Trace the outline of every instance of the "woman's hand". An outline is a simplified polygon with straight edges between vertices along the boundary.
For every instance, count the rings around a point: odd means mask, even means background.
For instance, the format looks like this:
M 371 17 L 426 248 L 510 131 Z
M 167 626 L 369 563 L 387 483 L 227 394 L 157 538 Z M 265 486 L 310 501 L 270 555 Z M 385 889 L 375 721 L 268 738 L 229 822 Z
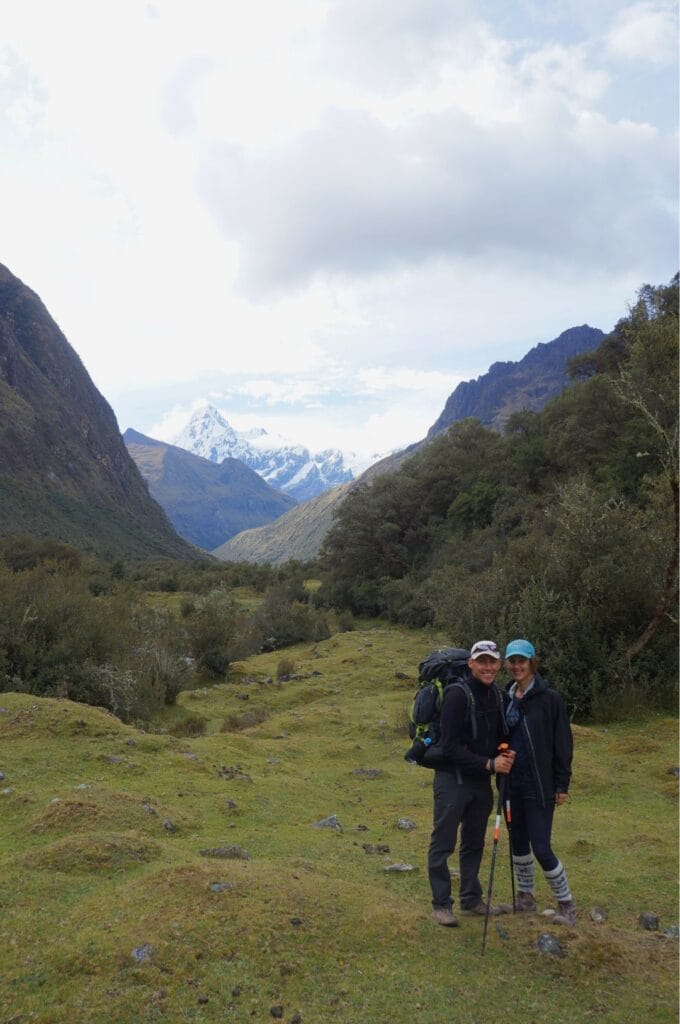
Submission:
M 564 792 L 557 792 L 555 795 L 555 805 L 560 806 L 566 802 L 568 798 L 568 794 Z

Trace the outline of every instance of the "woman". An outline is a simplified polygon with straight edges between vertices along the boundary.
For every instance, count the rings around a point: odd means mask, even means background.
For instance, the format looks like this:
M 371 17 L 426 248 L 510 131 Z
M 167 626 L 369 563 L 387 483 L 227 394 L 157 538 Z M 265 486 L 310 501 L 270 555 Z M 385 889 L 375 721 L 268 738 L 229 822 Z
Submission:
M 513 864 L 517 881 L 516 910 L 534 913 L 537 909 L 534 893 L 534 856 L 539 863 L 557 902 L 556 923 L 573 926 L 576 920 L 575 907 L 564 867 L 552 850 L 551 837 L 554 810 L 566 802 L 571 775 L 573 737 L 565 706 L 561 698 L 536 671 L 537 663 L 534 646 L 524 638 L 509 643 L 505 652 L 506 664 L 512 680 L 507 689 L 505 712 L 510 734 L 509 744 L 516 756 L 509 780 L 509 792 L 511 803 Z

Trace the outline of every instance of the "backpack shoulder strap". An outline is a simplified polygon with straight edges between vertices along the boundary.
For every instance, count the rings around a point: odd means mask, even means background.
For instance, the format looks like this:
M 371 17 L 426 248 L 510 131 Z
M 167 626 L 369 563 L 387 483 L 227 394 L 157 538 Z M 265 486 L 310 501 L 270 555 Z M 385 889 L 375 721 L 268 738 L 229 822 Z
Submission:
M 451 684 L 451 688 L 455 687 L 460 689 L 465 693 L 468 706 L 468 714 L 470 721 L 473 741 L 477 739 L 477 723 L 475 711 L 475 700 L 471 689 L 467 682 L 463 680 L 458 680 Z

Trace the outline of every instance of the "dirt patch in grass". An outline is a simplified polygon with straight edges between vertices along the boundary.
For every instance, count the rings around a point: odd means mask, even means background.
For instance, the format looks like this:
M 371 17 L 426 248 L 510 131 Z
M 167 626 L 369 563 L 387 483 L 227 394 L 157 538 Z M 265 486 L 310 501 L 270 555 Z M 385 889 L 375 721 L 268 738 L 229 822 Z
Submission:
M 248 710 L 240 714 L 233 713 L 224 718 L 220 731 L 227 732 L 241 731 L 245 729 L 253 727 L 265 721 L 268 717 L 268 712 L 263 707 L 257 707 Z
M 89 834 L 82 836 L 69 836 L 25 857 L 24 861 L 27 865 L 41 869 L 71 873 L 111 870 L 123 870 L 152 860 L 160 854 L 160 848 L 158 844 L 135 833 L 117 834 L 111 833 L 106 835 Z

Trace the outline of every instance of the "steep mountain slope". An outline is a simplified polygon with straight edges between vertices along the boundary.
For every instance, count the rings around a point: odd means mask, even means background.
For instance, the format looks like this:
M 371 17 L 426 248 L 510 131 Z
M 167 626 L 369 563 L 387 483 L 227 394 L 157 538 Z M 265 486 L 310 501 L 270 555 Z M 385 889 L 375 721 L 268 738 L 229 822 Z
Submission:
M 596 348 L 604 335 L 600 330 L 585 325 L 567 330 L 551 342 L 540 343 L 518 362 L 497 363 L 475 381 L 460 384 L 449 398 L 442 413 L 423 440 L 417 442 L 374 463 L 351 485 L 333 492 L 332 504 L 305 502 L 292 513 L 262 529 L 234 538 L 214 553 L 220 558 L 283 562 L 288 558 L 306 559 L 316 556 L 332 522 L 333 513 L 355 483 L 369 483 L 379 476 L 394 472 L 409 458 L 420 451 L 438 434 L 443 432 L 457 420 L 474 417 L 497 430 L 502 430 L 511 412 L 524 408 L 538 411 L 567 385 L 566 364 L 573 356 Z
M 174 439 L 174 444 L 206 459 L 218 463 L 229 457 L 238 459 L 257 473 L 272 486 L 284 491 L 300 502 L 312 498 L 334 486 L 352 479 L 352 471 L 345 464 L 343 453 L 336 449 L 328 449 L 312 454 L 305 446 L 293 444 L 281 437 L 273 436 L 262 428 L 243 432 L 236 431 L 215 407 L 207 404 L 195 412 L 184 429 Z
M 122 440 L 112 410 L 94 386 L 84 366 L 35 293 L 0 264 L 0 534 L 23 532 L 35 537 L 50 536 L 101 555 L 137 557 L 156 553 L 179 558 L 196 557 L 196 551 L 175 533 L 158 504 L 151 497 Z
M 239 534 L 214 550 L 212 554 L 223 561 L 249 561 L 260 563 L 280 564 L 292 558 L 303 561 L 314 558 L 318 552 L 322 542 L 331 525 L 334 511 L 344 499 L 352 484 L 345 483 L 299 505 L 274 522 Z
M 209 550 L 226 541 L 241 531 L 267 523 L 288 511 L 296 504 L 293 498 L 269 486 L 263 479 L 237 459 L 227 457 L 218 465 L 185 450 L 153 439 L 128 428 L 123 437 L 130 453 L 148 484 L 150 492 L 163 508 L 177 531 L 188 540 L 200 547 Z
M 428 432 L 428 437 L 434 437 L 459 420 L 472 417 L 497 430 L 503 430 L 511 413 L 523 409 L 539 412 L 550 399 L 560 393 L 569 382 L 565 366 L 572 357 L 597 348 L 605 334 L 601 330 L 583 325 L 569 329 L 550 342 L 538 344 L 520 360 L 494 363 L 485 374 L 473 381 L 462 382 L 449 397 L 441 414 Z

